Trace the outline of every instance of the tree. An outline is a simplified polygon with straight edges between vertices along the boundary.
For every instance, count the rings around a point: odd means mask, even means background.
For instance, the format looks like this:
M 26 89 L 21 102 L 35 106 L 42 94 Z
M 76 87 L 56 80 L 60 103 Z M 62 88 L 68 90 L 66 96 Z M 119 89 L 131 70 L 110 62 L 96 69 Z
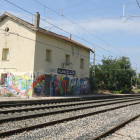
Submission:
M 131 88 L 131 77 L 135 76 L 136 74 L 136 72 L 131 68 L 131 64 L 129 58 L 124 56 L 118 59 L 116 57 L 114 60 L 112 56 L 110 56 L 107 58 L 102 59 L 102 64 L 99 64 L 95 66 L 95 82 L 97 87 L 97 84 L 99 89 L 104 89 L 112 91 L 122 91 L 127 88 L 128 89 L 130 90 Z M 90 84 L 92 85 L 91 88 L 91 89 L 95 88 L 93 86 L 93 78 L 94 78 L 92 74 L 93 67 L 94 66 L 90 65 Z

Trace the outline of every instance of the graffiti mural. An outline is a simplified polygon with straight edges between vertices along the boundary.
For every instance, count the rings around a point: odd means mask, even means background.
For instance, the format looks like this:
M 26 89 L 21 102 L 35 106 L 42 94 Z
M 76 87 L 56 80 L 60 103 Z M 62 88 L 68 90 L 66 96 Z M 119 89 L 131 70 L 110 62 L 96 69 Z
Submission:
M 73 95 L 88 94 L 89 92 L 89 79 L 87 78 L 83 78 L 77 79 L 79 78 L 74 78 L 70 79 L 69 77 L 58 76 L 56 75 L 52 77 L 50 81 L 45 81 L 45 74 L 39 75 L 39 71 L 36 76 L 33 72 L 33 74 L 26 74 L 17 76 L 12 74 L 13 73 L 8 73 L 4 75 L 3 76 L 1 82 L 2 83 L 4 83 L 5 79 L 4 81 L 5 77 L 7 82 L 5 87 L 1 87 L 1 93 L 13 93 L 14 95 L 35 96 L 46 96 L 51 94 L 45 92 L 47 91 L 46 89 L 50 88 L 49 92 L 51 92 L 52 97 L 53 96 L 58 96 L 56 95 L 62 96 L 69 95 Z M 46 84 L 47 83 L 49 84 Z
M 87 94 L 89 93 L 89 79 L 87 78 L 80 79 L 76 78 L 70 79 L 69 77 L 57 76 L 55 74 L 54 78 L 53 76 L 51 81 L 52 83 L 52 95 L 72 95 Z
M 7 73 L 2 73 L 1 76 L 1 85 L 3 85 L 7 83 L 6 81 L 7 77 Z

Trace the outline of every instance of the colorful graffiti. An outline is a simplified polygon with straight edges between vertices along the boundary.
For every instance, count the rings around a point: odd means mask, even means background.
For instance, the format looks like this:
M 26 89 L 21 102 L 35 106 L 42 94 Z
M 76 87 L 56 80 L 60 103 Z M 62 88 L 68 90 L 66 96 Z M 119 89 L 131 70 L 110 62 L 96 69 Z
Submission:
M 2 75 L 1 73 L 1 85 L 3 85 L 7 83 L 6 81 L 7 77 L 7 73 L 3 73 Z
M 89 79 L 87 78 L 80 79 L 76 78 L 71 79 L 68 77 L 58 76 L 54 75 L 56 76 L 52 77 L 51 84 L 52 82 L 52 95 L 72 95 L 87 94 L 89 93 Z
M 33 96 L 47 96 L 51 94 L 53 96 L 60 95 L 58 96 L 73 95 L 88 94 L 89 92 L 89 79 L 87 78 L 80 78 L 82 79 L 74 78 L 70 79 L 69 77 L 58 76 L 56 75 L 52 77 L 50 81 L 45 81 L 45 74 L 43 74 L 39 76 L 39 74 L 38 72 L 36 77 L 35 74 L 31 75 L 23 75 L 17 76 L 10 73 L 7 73 L 5 77 L 7 78 L 7 83 L 5 87 L 1 87 L 1 93 L 12 93 L 16 95 Z

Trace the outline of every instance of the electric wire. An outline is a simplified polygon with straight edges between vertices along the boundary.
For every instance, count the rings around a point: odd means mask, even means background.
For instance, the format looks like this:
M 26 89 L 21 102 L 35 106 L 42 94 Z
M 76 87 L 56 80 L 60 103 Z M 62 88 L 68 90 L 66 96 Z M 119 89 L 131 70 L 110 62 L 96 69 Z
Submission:
M 84 29 L 84 31 L 88 32 L 89 33 L 103 42 L 114 48 L 119 51 L 125 54 L 127 53 L 125 53 L 117 48 L 111 45 L 107 42 L 102 39 L 89 31 L 80 26 L 81 25 L 76 24 L 75 22 L 63 15 L 62 16 L 64 17 L 79 27 L 83 29 Z M 41 3 L 36 0 L 33 0 L 36 2 L 43 6 L 44 6 L 49 9 L 60 15 L 61 15 L 61 14 L 57 12 L 52 9 Z M 6 1 L 7 1 L 8 0 L 6 0 Z M 131 57 L 132 57 L 133 56 L 131 56 Z M 127 54 L 127 55 L 128 55 L 128 54 Z M 130 56 L 130 55 L 129 55 L 129 56 Z
M 55 46 L 41 41 L 35 40 L 31 38 L 20 35 L 16 33 L 10 32 L 11 31 L 6 32 L 6 31 L 2 29 L 0 29 L 0 30 L 5 32 L 5 33 L 15 35 L 20 37 L 26 39 L 37 42 L 38 43 L 49 46 L 59 49 L 61 49 L 61 50 L 69 52 L 75 54 L 85 57 L 91 59 L 90 57 L 85 56 L 78 53 L 73 52 L 65 49 L 61 48 Z M 99 59 L 98 61 L 100 61 Z
M 140 14 L 133 14 L 133 15 L 119 16 L 108 18 L 99 19 L 95 20 L 91 20 L 80 22 L 76 22 L 77 24 L 90 22 L 97 21 L 99 21 L 106 20 L 119 18 L 133 16 L 138 15 L 140 15 Z M 70 25 L 74 25 L 76 23 L 70 23 L 72 24 L 67 24 L 59 25 L 56 27 L 60 27 Z M 139 17 L 140 16 L 138 16 L 138 17 Z M 50 28 L 51 28 L 51 27 L 50 26 Z M 52 28 L 53 28 L 53 27 L 52 26 Z
M 137 3 L 140 9 L 140 5 L 138 0 L 136 0 Z
M 94 59 L 80 54 L 78 53 L 73 52 L 62 48 L 60 48 L 50 44 L 42 42 L 42 41 L 35 40 L 28 37 L 22 36 L 16 33 L 10 32 L 9 30 L 8 34 L 10 34 L 18 36 L 22 38 L 26 39 L 37 42 L 38 43 L 48 46 L 55 47 L 53 48 L 61 49 L 61 50 L 69 52 L 75 54 L 88 58 L 93 60 Z M 5 32 L 6 34 L 7 32 L 5 30 L 1 29 L 0 30 Z M 102 61 L 95 59 L 96 61 L 101 62 L 102 62 Z M 137 64 L 137 66 L 140 66 L 140 65 Z M 95 55 L 96 55 L 96 54 L 95 53 Z
M 57 11 L 63 10 L 62 9 L 64 10 L 65 9 L 67 9 L 77 5 L 81 4 L 85 2 L 89 1 L 91 0 L 85 0 L 81 2 L 67 7 L 63 8 L 62 8 L 59 10 L 54 10 Z M 48 13 L 53 12 L 51 11 L 47 12 L 45 13 Z
M 118 55 L 101 47 L 84 39 L 81 38 L 71 33 L 69 33 L 69 32 L 64 30 L 49 22 L 44 19 L 40 18 L 41 20 L 46 22 L 60 30 L 64 32 L 74 36 L 75 37 L 84 41 L 92 45 L 104 50 L 113 54 L 117 56 L 118 56 Z M 16 7 L 17 7 L 22 10 L 32 15 L 35 15 L 30 12 L 12 3 L 7 0 L 4 0 L 8 2 Z
M 124 5 L 122 4 L 118 5 L 116 5 L 105 7 L 94 9 L 93 9 L 82 11 L 72 13 L 64 14 L 65 15 L 79 14 L 80 13 L 92 11 L 105 9 L 117 7 L 122 6 Z M 125 5 L 134 4 L 137 2 L 132 2 L 130 3 L 125 3 Z M 49 16 L 49 18 L 59 17 L 61 16 Z
M 59 29 L 65 32 L 66 33 L 70 34 L 76 37 L 77 38 L 81 39 L 81 40 L 84 40 L 86 42 L 104 50 L 111 53 L 110 53 L 115 55 L 118 56 L 118 55 L 99 46 L 94 44 L 94 43 L 92 43 L 73 34 L 72 34 L 52 24 L 53 24 L 41 18 L 40 19 L 52 25 L 52 26 L 56 27 L 57 29 Z M 22 9 L 23 11 L 26 11 L 28 13 L 32 15 L 35 15 L 30 12 L 8 1 L 8 0 L 4 0 L 11 4 L 14 5 L 15 7 L 18 7 L 19 9 Z M 113 46 L 107 43 L 109 46 Z M 127 54 L 123 52 L 124 54 Z M 33 1 L 36 1 L 36 0 Z M 135 58 L 134 59 L 136 60 Z M 119 57 L 121 57 L 119 56 Z M 43 6 L 44 6 L 44 5 Z M 46 7 L 46 6 L 45 6 Z M 50 8 L 49 8 L 50 9 Z M 73 22 L 73 21 L 72 21 Z M 122 51 L 121 51 L 122 52 Z M 133 58 L 133 57 L 132 57 Z
M 13 10 L 0 4 L 0 6 L 4 7 L 14 12 Z M 28 17 L 30 16 L 24 16 L 21 14 L 19 14 L 23 16 L 21 17 L 26 17 L 31 20 L 32 19 Z M 97 54 L 96 55 L 98 56 L 102 58 L 104 57 Z

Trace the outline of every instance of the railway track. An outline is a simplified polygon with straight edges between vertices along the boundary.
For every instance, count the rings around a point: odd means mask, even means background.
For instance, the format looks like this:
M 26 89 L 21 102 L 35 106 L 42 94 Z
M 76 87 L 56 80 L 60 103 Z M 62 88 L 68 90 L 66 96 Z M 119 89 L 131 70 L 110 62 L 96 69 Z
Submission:
M 45 103 L 49 104 L 58 103 L 62 102 L 60 103 L 71 102 L 85 101 L 90 100 L 98 100 L 105 99 L 103 100 L 107 99 L 110 100 L 117 99 L 130 98 L 137 97 L 135 98 L 140 97 L 139 95 L 129 96 L 131 95 L 123 96 L 117 96 L 113 95 L 115 96 L 109 96 L 93 97 L 88 98 L 90 97 L 83 97 L 76 99 L 65 99 L 61 100 L 63 99 L 59 100 L 41 100 L 37 101 L 35 100 L 31 100 L 23 101 L 21 100 L 19 104 L 19 101 L 11 101 L 7 102 L 6 100 L 6 102 L 4 101 L 0 102 L 0 108 L 7 107 L 14 107 L 19 106 L 17 107 L 23 106 L 27 106 L 31 105 L 29 106 L 40 104 L 47 104 Z
M 127 124 L 136 119 L 139 117 L 140 117 L 140 114 L 137 115 L 125 121 L 114 127 L 103 133 L 92 139 L 92 140 L 96 140 L 107 139 L 104 137 L 106 137 L 114 133 L 116 132 L 114 131 L 116 131 L 123 127 Z
M 4 122 L 5 122 L 21 120 L 26 119 L 40 117 L 38 116 L 42 117 L 44 115 L 48 116 L 51 115 L 58 114 L 63 116 L 63 114 L 66 114 L 68 112 L 72 112 L 72 114 L 77 111 L 81 110 L 85 110 L 92 109 L 87 112 L 89 113 L 84 113 L 83 111 L 82 115 L 80 112 L 78 115 L 74 115 L 69 117 L 65 117 L 61 119 L 57 119 L 52 121 L 50 121 L 43 123 L 34 124 L 27 127 L 19 128 L 13 130 L 9 130 L 4 132 L 0 132 L 0 137 L 4 137 L 10 135 L 12 135 L 16 133 L 22 133 L 23 131 L 27 131 L 36 129 L 37 128 L 41 128 L 45 126 L 48 126 L 60 123 L 67 121 L 74 120 L 76 119 L 85 117 L 98 114 L 100 113 L 104 113 L 105 112 L 110 111 L 121 108 L 134 105 L 140 104 L 140 99 L 138 98 L 134 99 L 136 98 L 130 99 L 130 98 L 126 100 L 122 99 L 119 101 L 112 102 L 108 103 L 106 100 L 106 103 L 99 104 L 100 102 L 98 104 L 98 105 L 96 104 L 84 107 L 73 108 L 65 110 L 54 111 L 52 112 L 48 112 L 40 114 L 36 114 L 21 116 L 12 118 L 2 119 L 1 118 L 0 122 L 3 126 Z M 100 109 L 91 112 L 91 110 L 94 108 L 98 108 Z M 99 107 L 104 107 L 107 106 L 106 110 Z M 76 105 L 79 105 L 79 103 L 76 103 Z M 113 107 L 110 107 L 110 105 L 113 105 Z M 88 104 L 87 101 L 86 103 Z M 91 104 L 90 102 L 89 104 Z
M 60 108 L 68 106 L 74 106 L 90 104 L 101 103 L 106 102 L 117 101 L 116 103 L 126 102 L 129 101 L 133 101 L 140 100 L 140 97 L 136 97 L 132 98 L 124 98 L 122 99 L 118 98 L 114 100 L 114 99 L 98 100 L 85 101 L 81 101 L 74 103 L 76 102 L 72 103 L 71 102 L 69 103 L 65 103 L 49 104 L 44 104 L 42 107 L 41 105 L 37 106 L 27 106 L 29 107 L 22 106 L 22 108 L 18 108 L 14 109 L 13 108 L 9 109 L 6 108 L 0 109 L 0 114 L 4 114 L 18 112 L 27 111 L 31 111 L 45 109 L 56 108 Z M 100 106 L 113 104 L 116 102 L 112 102 L 112 103 L 103 104 L 91 106 L 92 107 L 98 107 Z

